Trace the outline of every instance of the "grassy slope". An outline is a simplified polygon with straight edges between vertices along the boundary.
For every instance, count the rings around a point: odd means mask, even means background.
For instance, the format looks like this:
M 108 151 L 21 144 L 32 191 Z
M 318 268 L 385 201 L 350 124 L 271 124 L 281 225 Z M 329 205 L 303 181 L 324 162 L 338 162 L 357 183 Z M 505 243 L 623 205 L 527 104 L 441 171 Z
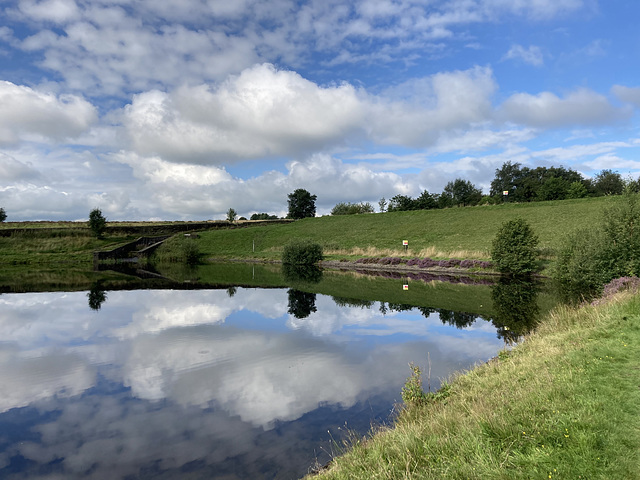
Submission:
M 611 303 L 597 307 L 587 307 L 577 310 L 562 308 L 547 317 L 538 329 L 512 351 L 455 379 L 440 398 L 425 405 L 411 407 L 401 413 L 394 428 L 381 430 L 371 440 L 359 441 L 344 456 L 336 458 L 328 471 L 321 475 L 321 479 L 431 479 L 454 478 L 485 479 L 632 479 L 640 476 L 640 389 L 640 295 L 626 295 Z
M 402 240 L 409 240 L 409 255 L 418 255 L 427 248 L 434 247 L 441 252 L 456 253 L 461 250 L 469 252 L 478 252 L 487 257 L 493 239 L 502 222 L 518 216 L 526 218 L 540 238 L 540 247 L 545 250 L 556 249 L 563 235 L 600 217 L 605 206 L 617 201 L 619 197 L 601 197 L 587 199 L 505 205 L 363 215 L 324 217 L 301 220 L 292 224 L 202 232 L 200 242 L 200 250 L 206 257 L 227 258 L 279 258 L 282 246 L 287 240 L 295 238 L 310 238 L 322 244 L 328 251 L 345 250 L 332 254 L 333 257 L 347 256 L 353 248 L 365 249 L 373 247 L 379 250 L 393 249 L 402 254 Z

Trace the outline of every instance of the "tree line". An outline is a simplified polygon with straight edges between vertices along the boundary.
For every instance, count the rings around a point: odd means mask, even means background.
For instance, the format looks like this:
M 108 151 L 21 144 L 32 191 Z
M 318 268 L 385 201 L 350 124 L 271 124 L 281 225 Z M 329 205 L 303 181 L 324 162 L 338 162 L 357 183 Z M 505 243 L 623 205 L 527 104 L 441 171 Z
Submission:
M 640 178 L 636 180 L 624 180 L 620 174 L 609 169 L 602 170 L 591 179 L 583 177 L 579 172 L 562 167 L 541 167 L 533 168 L 525 167 L 518 163 L 506 162 L 496 172 L 491 184 L 489 195 L 483 195 L 482 190 L 470 182 L 461 178 L 448 182 L 441 193 L 430 193 L 426 190 L 416 198 L 400 194 L 396 195 L 387 201 L 384 197 L 378 202 L 380 211 L 385 212 L 447 208 L 457 206 L 471 206 L 481 204 L 496 204 L 506 202 L 526 202 L 569 199 L 608 195 L 621 195 L 627 185 L 634 192 L 640 192 Z

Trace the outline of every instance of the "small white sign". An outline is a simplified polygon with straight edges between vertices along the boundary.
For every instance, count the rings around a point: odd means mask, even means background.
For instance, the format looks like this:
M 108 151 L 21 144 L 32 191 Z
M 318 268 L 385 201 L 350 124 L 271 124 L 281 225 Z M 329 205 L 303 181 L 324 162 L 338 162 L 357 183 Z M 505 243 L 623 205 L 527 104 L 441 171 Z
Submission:
M 403 285 L 403 290 L 408 290 L 409 288 L 410 287 L 406 284 Z
M 409 244 L 408 240 L 403 240 L 403 246 L 408 246 L 408 242 Z
M 509 191 L 508 190 L 504 190 L 503 193 L 503 195 L 507 196 L 509 193 Z

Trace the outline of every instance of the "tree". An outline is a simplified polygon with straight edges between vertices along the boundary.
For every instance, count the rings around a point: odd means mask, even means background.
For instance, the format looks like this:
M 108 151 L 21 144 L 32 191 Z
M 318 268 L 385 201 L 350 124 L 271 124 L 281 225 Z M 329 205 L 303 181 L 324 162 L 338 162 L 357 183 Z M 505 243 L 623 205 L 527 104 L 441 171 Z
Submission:
M 235 221 L 237 216 L 237 212 L 233 208 L 229 208 L 229 209 L 227 212 L 227 218 L 226 218 L 228 222 L 233 222 Z
M 567 198 L 572 199 L 583 198 L 588 195 L 588 191 L 585 185 L 581 182 L 574 182 L 569 185 L 567 192 Z
M 384 213 L 386 209 L 387 203 L 387 202 L 384 196 L 378 201 L 379 209 L 380 213 Z
M 416 198 L 415 203 L 416 207 L 421 210 L 430 209 L 434 209 L 438 207 L 438 194 L 431 194 L 426 190 L 424 190 L 421 195 Z
M 514 195 L 516 188 L 516 186 L 522 177 L 522 171 L 519 163 L 512 164 L 510 161 L 504 163 L 500 169 L 496 169 L 494 179 L 491 183 L 490 191 L 490 195 L 497 198 L 502 199 L 504 191 L 509 191 L 510 196 Z
M 0 208 L 0 222 L 4 222 L 6 220 L 7 216 L 5 211 L 4 208 Z
M 498 270 L 502 273 L 512 275 L 528 275 L 536 270 L 536 248 L 538 244 L 538 238 L 534 233 L 529 224 L 522 218 L 517 218 L 503 223 L 492 243 L 491 257 Z
M 96 208 L 91 211 L 89 217 L 89 221 L 88 223 L 89 227 L 97 238 L 101 238 L 103 234 L 106 229 L 106 224 L 107 220 L 102 214 L 101 210 Z
M 477 205 L 480 201 L 482 197 L 482 191 L 476 187 L 469 181 L 458 178 L 452 182 L 449 182 L 445 187 L 441 196 L 447 197 L 447 203 L 451 204 L 446 206 L 466 206 Z
M 294 192 L 288 195 L 288 213 L 287 218 L 296 219 L 300 219 L 310 217 L 315 217 L 316 211 L 315 202 L 318 196 L 312 195 L 306 189 L 296 189 Z
M 398 211 L 402 211 L 415 210 L 416 208 L 414 201 L 411 197 L 404 195 L 396 195 L 390 199 L 387 209 L 388 212 Z
M 595 175 L 594 180 L 594 186 L 598 195 L 619 195 L 623 193 L 624 187 L 624 182 L 620 174 L 609 169 L 606 169 Z
M 553 200 L 562 200 L 566 198 L 569 190 L 570 185 L 564 178 L 558 177 L 551 177 L 544 181 L 544 183 L 538 188 L 538 199 L 542 201 Z
M 267 213 L 255 213 L 251 215 L 250 220 L 272 220 L 277 219 L 279 218 L 275 215 L 271 215 Z

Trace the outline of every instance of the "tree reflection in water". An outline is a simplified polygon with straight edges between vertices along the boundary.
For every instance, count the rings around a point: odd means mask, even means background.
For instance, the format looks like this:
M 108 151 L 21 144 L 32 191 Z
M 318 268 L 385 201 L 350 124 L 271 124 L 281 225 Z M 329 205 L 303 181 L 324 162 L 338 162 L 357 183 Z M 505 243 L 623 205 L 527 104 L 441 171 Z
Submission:
M 531 279 L 501 278 L 492 288 L 491 294 L 494 314 L 491 319 L 498 330 L 498 336 L 509 343 L 516 341 L 520 337 L 532 330 L 536 325 L 539 312 L 538 299 L 539 288 Z
M 100 310 L 102 305 L 107 298 L 105 290 L 103 289 L 102 282 L 98 281 L 93 284 L 87 294 L 89 307 L 93 310 L 96 311 Z
M 293 289 L 288 289 L 288 313 L 299 319 L 307 318 L 309 315 L 317 310 L 315 305 L 316 299 L 316 294 Z

